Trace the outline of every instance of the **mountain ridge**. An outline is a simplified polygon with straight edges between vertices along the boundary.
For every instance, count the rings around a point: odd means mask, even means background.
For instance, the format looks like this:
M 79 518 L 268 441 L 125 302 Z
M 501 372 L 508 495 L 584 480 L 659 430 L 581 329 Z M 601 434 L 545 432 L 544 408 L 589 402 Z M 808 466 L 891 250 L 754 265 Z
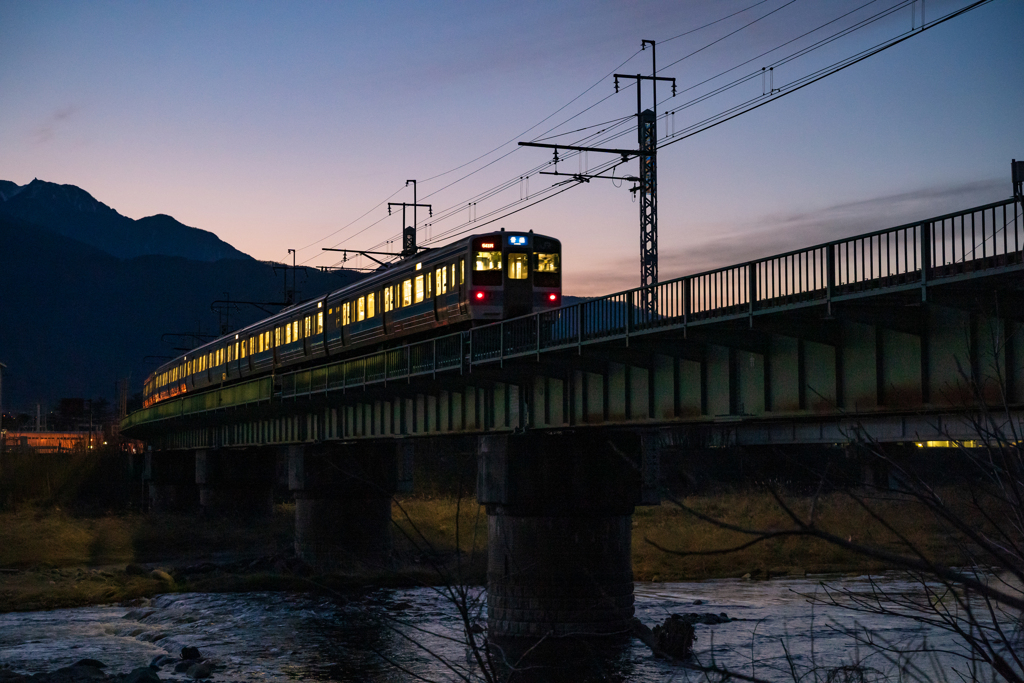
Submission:
M 267 316 L 257 308 L 235 307 L 226 328 L 210 303 L 229 297 L 236 301 L 282 301 L 283 277 L 275 271 L 276 263 L 259 261 L 250 257 L 212 260 L 191 259 L 179 254 L 146 253 L 122 258 L 90 243 L 0 210 L 0 251 L 5 257 L 0 272 L 0 362 L 7 364 L 3 377 L 3 403 L 5 408 L 30 412 L 37 401 L 53 408 L 59 399 L 73 397 L 114 399 L 114 380 L 130 377 L 130 392 L 139 392 L 143 378 L 166 358 L 177 354 L 184 339 L 168 339 L 166 334 L 215 334 L 235 330 Z M 298 273 L 299 299 L 308 299 L 344 287 L 362 276 L 352 271 L 326 273 L 310 268 Z M 77 216 L 113 214 L 131 222 L 84 191 L 73 193 L 56 196 L 58 215 L 77 200 L 82 207 Z M 160 214 L 137 220 L 151 233 L 178 224 L 172 217 Z M 0 180 L 1 208 L 29 188 Z M 147 247 L 140 239 L 136 246 Z M 45 205 L 38 213 L 47 214 Z
M 120 259 L 146 255 L 179 256 L 198 261 L 216 261 L 224 259 L 253 260 L 250 256 L 224 241 L 211 232 L 185 225 L 165 213 L 136 219 L 126 217 L 77 186 L 34 179 L 22 187 L 12 181 L 0 180 L 0 215 L 44 228 L 99 249 Z

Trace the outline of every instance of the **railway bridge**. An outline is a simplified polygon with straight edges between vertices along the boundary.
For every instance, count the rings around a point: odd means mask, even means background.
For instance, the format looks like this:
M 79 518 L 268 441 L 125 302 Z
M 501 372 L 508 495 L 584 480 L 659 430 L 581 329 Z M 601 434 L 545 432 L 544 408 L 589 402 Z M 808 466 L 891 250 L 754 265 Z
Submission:
M 659 455 L 670 449 L 712 449 L 729 446 L 844 444 L 859 438 L 908 444 L 976 438 L 967 418 L 970 385 L 1017 424 L 1024 415 L 1024 207 L 1018 197 L 589 300 L 444 336 L 169 400 L 130 414 L 122 431 L 149 444 L 148 466 L 154 508 L 170 508 L 195 495 L 204 508 L 269 512 L 276 463 L 285 463 L 296 500 L 296 551 L 313 565 L 326 569 L 353 555 L 383 559 L 389 548 L 392 493 L 411 487 L 411 461 L 441 449 L 474 450 L 478 459 L 477 498 L 488 510 L 489 637 L 617 633 L 626 629 L 632 612 L 631 515 L 635 506 L 659 502 Z

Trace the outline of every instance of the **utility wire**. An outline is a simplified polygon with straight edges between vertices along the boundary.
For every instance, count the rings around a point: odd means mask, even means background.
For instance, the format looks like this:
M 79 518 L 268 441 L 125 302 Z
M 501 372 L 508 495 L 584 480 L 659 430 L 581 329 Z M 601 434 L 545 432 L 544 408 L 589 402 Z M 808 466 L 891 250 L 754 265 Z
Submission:
M 744 30 L 770 16 L 795 3 L 798 0 L 790 0 L 779 7 L 774 9 L 727 34 L 668 64 L 657 70 L 660 72 L 685 60 Z
M 670 140 L 659 145 L 659 149 L 670 145 L 732 119 L 809 85 L 892 47 L 920 33 L 993 1 L 991 0 L 979 0 L 966 7 L 956 10 L 909 33 L 878 43 L 874 46 L 815 71 L 794 82 L 783 87 L 783 93 L 765 100 L 762 96 L 748 100 L 706 119 L 674 136 Z M 909 2 L 881 13 L 871 21 L 861 23 L 860 28 L 888 15 L 893 11 L 905 7 Z M 603 163 L 606 170 L 621 162 L 616 160 Z M 803 50 L 784 59 L 788 61 L 809 51 Z M 575 185 L 569 185 L 558 193 L 579 185 L 578 181 Z M 848 34 L 849 30 L 845 30 L 836 36 Z M 756 77 L 757 73 L 740 80 L 747 80 L 751 77 Z M 474 224 L 470 229 L 474 229 L 481 226 Z M 814 49 L 825 43 L 821 41 Z M 596 174 L 604 171 L 595 169 Z M 566 154 L 567 160 L 572 155 Z M 501 220 L 502 216 L 493 220 Z
M 902 42 L 919 33 L 990 2 L 992 0 L 979 0 L 967 7 L 950 13 L 908 34 L 881 42 L 872 47 L 813 72 L 782 87 L 783 92 L 776 96 L 761 96 L 747 100 L 692 125 L 670 136 L 668 140 L 659 145 L 659 149 L 684 139 L 748 112 L 817 81 Z M 540 203 L 579 185 L 579 182 L 563 181 L 533 193 L 531 197 L 519 199 L 485 214 L 483 219 L 477 218 L 445 230 L 431 238 L 427 243 L 433 243 L 441 239 L 452 236 L 461 229 L 466 228 L 461 232 L 467 232 L 484 226 Z M 825 38 L 812 45 L 801 49 L 773 63 L 773 65 L 786 63 L 811 52 L 829 43 L 890 15 L 894 12 L 911 4 L 913 0 L 908 0 L 892 8 L 885 10 Z M 534 174 L 541 169 L 553 164 L 549 161 L 524 174 L 519 175 L 489 190 L 482 192 L 468 202 L 459 202 L 440 212 L 428 225 L 435 225 L 466 210 L 467 204 L 490 198 L 516 185 L 524 178 Z M 714 79 L 819 30 L 871 4 L 877 0 L 872 0 L 867 3 L 780 45 L 760 55 L 728 69 L 687 89 L 690 90 Z M 755 72 L 747 76 L 741 77 L 731 83 L 703 95 L 673 110 L 677 111 L 757 77 L 760 72 Z M 595 166 L 590 173 L 599 174 L 620 164 L 622 160 L 612 160 Z M 717 40 L 713 44 L 726 38 L 796 1 L 791 1 Z M 635 117 L 629 116 L 616 120 L 610 128 L 617 128 Z M 605 97 L 567 120 L 567 122 L 591 109 L 609 98 Z M 606 141 L 613 140 L 636 129 L 632 127 L 609 137 Z M 581 132 L 605 124 L 597 124 L 551 137 L 557 137 L 574 132 Z M 602 130 L 588 135 L 584 139 L 592 138 L 611 131 Z M 377 221 L 344 241 L 359 235 L 382 221 Z M 670 64 L 674 65 L 698 52 L 697 50 Z M 504 214 L 504 210 L 525 202 L 530 202 Z M 575 98 L 569 104 L 593 89 L 595 84 Z M 565 182 L 570 182 L 554 193 L 549 193 L 553 188 L 562 186 Z M 562 160 L 564 162 L 576 155 L 567 153 Z M 430 194 L 435 194 L 452 185 L 452 183 Z M 564 121 L 548 131 L 554 130 L 565 123 Z M 624 64 L 639 53 L 634 53 Z M 661 118 L 667 117 L 670 112 L 666 112 Z M 484 219 L 499 214 L 491 220 Z M 481 170 L 492 164 L 488 164 L 475 172 Z M 440 174 L 431 178 L 439 177 L 445 174 Z M 566 105 L 557 111 L 564 110 Z M 510 152 L 500 158 L 507 157 Z M 550 116 L 543 120 L 549 120 Z M 540 198 L 532 201 L 536 197 Z
M 798 0 L 789 0 L 789 1 L 739 28 L 707 44 L 695 51 L 671 63 L 674 65 L 730 37 L 755 24 L 773 14 L 796 2 Z M 478 169 L 457 180 L 434 191 L 424 196 L 429 197 L 440 192 L 465 179 L 477 172 L 503 159 L 518 150 L 518 147 Z M 673 40 L 710 26 L 764 3 L 762 1 L 720 19 L 683 33 L 673 37 L 667 40 Z M 541 135 L 546 135 L 559 127 L 583 114 L 606 101 L 618 93 L 612 93 L 579 112 L 565 121 L 550 129 Z M 560 111 L 570 104 L 584 95 L 598 85 L 609 76 L 613 74 L 637 55 L 641 51 L 637 51 L 616 68 L 574 99 L 569 103 L 558 110 Z M 460 204 L 459 206 L 479 200 L 480 199 L 474 198 Z M 635 84 L 631 84 L 619 90 L 623 91 L 631 87 L 636 87 Z M 531 141 L 538 141 L 550 138 L 538 137 Z M 634 117 L 623 117 L 622 121 L 628 120 Z M 567 158 L 577 155 L 567 155 Z M 544 120 L 550 119 L 553 114 Z M 430 179 L 432 179 L 440 176 L 435 176 Z M 527 130 L 537 127 L 534 126 Z M 505 145 L 501 145 L 498 149 Z
M 425 179 L 421 182 L 429 182 L 467 166 L 486 157 L 520 138 L 530 131 L 559 113 L 599 85 L 609 76 L 613 74 L 639 54 L 643 50 L 638 50 L 611 71 L 585 90 L 550 115 L 520 134 L 472 160 L 448 170 Z M 682 33 L 662 41 L 667 42 L 689 35 L 719 23 L 767 2 L 769 0 L 760 0 L 751 5 L 726 16 Z M 347 228 L 384 204 L 398 193 L 397 191 L 365 213 L 341 228 L 299 250 L 302 251 L 323 241 Z M 610 98 L 611 96 L 604 98 L 542 134 L 547 134 Z M 490 164 L 484 166 L 456 181 L 456 183 L 484 169 L 519 149 L 517 146 L 509 154 L 503 155 Z M 424 196 L 425 199 L 455 184 L 450 183 Z M 307 259 L 303 264 L 307 263 L 311 259 Z
M 846 59 L 837 61 L 830 67 L 821 69 L 795 82 L 801 83 L 792 88 L 792 84 L 783 87 L 784 91 L 779 94 L 706 125 L 697 124 L 683 131 L 690 131 L 675 136 L 669 141 L 659 145 L 658 149 L 669 146 L 741 115 L 749 112 L 801 89 L 888 49 L 941 24 L 993 1 L 994 0 L 978 0 L 968 6 L 952 12 L 924 25 L 920 28 L 900 37 L 881 42 L 872 47 Z M 717 117 L 710 117 L 700 124 L 711 121 Z
M 658 44 L 663 44 L 677 39 L 709 27 L 745 12 L 768 1 L 769 0 L 761 0 L 745 8 L 737 11 L 731 14 L 693 29 L 687 31 L 672 37 L 658 41 Z
M 743 66 L 759 59 L 785 46 L 817 31 L 832 23 L 852 14 L 877 1 L 878 0 L 868 0 L 870 1 L 833 20 L 819 26 L 784 43 L 736 65 L 717 74 L 684 89 L 679 91 L 679 95 L 701 86 Z M 899 8 L 905 7 L 909 3 L 915 0 L 905 0 Z
M 365 212 L 361 215 L 352 221 L 331 233 L 297 250 L 302 251 L 318 244 L 341 232 L 382 206 L 405 188 L 405 184 L 385 199 Z M 320 254 L 316 254 L 302 262 L 302 266 Z

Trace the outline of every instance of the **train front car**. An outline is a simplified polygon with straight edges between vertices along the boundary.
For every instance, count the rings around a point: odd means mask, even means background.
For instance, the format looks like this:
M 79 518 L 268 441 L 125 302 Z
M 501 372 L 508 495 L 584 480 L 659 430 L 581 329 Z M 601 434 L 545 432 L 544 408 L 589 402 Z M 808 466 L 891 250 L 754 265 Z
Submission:
M 561 249 L 559 240 L 532 233 L 502 232 L 471 238 L 469 260 L 471 266 L 468 301 L 473 319 L 486 321 L 511 318 L 561 306 Z

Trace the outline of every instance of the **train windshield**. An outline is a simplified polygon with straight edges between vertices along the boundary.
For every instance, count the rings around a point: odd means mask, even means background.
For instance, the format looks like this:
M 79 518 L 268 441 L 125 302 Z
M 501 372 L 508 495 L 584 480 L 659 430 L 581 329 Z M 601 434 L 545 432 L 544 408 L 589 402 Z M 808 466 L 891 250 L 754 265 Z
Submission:
M 502 251 L 477 251 L 475 257 L 474 270 L 479 271 L 501 270 L 502 266 Z
M 539 273 L 559 273 L 559 253 L 537 253 L 536 258 L 535 271 Z

